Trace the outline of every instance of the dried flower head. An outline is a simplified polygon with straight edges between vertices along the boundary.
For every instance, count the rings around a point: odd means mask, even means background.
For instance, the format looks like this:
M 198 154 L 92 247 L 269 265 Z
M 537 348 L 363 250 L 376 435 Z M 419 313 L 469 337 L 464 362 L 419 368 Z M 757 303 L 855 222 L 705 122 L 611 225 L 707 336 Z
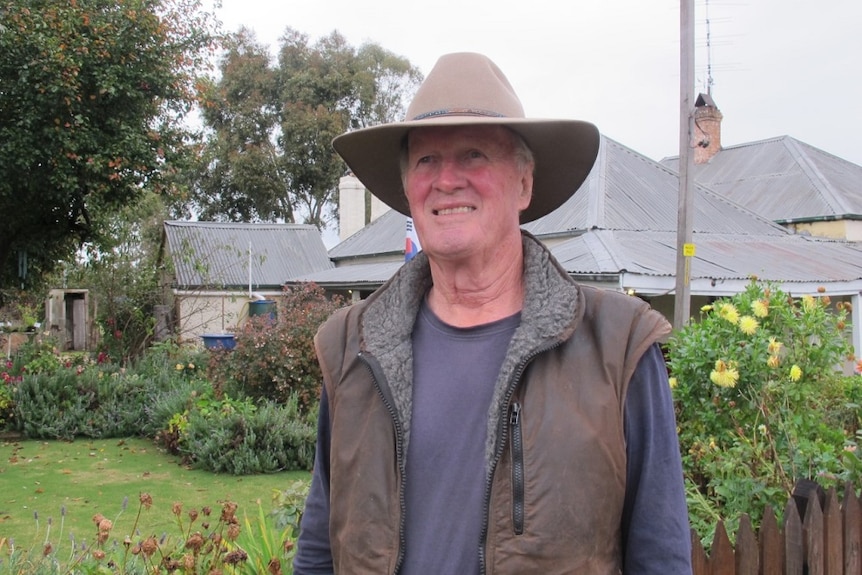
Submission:
M 147 493 L 141 493 L 139 497 L 140 504 L 147 510 L 152 506 L 153 500 L 151 494 Z
M 155 537 L 151 536 L 143 541 L 141 545 L 141 549 L 145 556 L 148 557 L 152 556 L 158 549 L 158 543 Z
M 182 503 L 180 502 L 174 502 L 172 506 L 172 513 L 177 516 L 180 516 L 182 512 Z
M 200 532 L 196 532 L 189 537 L 186 542 L 185 545 L 186 548 L 196 552 L 200 550 L 203 546 L 205 542 L 204 538 Z
M 239 548 L 235 550 L 230 552 L 225 555 L 224 562 L 229 565 L 236 565 L 247 560 L 248 556 L 246 552 L 243 549 Z
M 269 562 L 267 566 L 267 570 L 270 575 L 283 575 L 280 559 L 276 558 L 272 558 Z
M 240 527 L 237 523 L 233 523 L 228 526 L 227 531 L 227 538 L 232 541 L 237 539 L 240 533 Z
M 236 521 L 235 513 L 238 507 L 236 503 L 229 501 L 225 501 L 222 507 L 221 520 L 226 523 L 232 523 Z
M 195 564 L 195 557 L 190 554 L 185 554 L 182 559 L 183 568 L 188 572 L 194 572 Z

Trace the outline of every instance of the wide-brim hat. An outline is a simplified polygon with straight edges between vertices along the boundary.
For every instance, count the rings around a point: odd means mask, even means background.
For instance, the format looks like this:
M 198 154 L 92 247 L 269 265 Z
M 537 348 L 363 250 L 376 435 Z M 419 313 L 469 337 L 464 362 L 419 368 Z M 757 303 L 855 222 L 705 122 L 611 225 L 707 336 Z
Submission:
M 397 211 L 409 216 L 410 212 L 401 179 L 401 150 L 408 132 L 414 128 L 430 126 L 497 125 L 508 127 L 522 137 L 533 153 L 535 164 L 532 200 L 529 206 L 521 215 L 521 223 L 532 221 L 554 211 L 575 193 L 589 174 L 598 152 L 600 137 L 597 128 L 589 122 L 564 119 L 534 119 L 525 117 L 522 104 L 502 71 L 488 57 L 475 53 L 452 53 L 440 58 L 419 88 L 407 111 L 404 121 L 378 125 L 346 133 L 335 138 L 332 144 L 350 169 L 372 194 Z

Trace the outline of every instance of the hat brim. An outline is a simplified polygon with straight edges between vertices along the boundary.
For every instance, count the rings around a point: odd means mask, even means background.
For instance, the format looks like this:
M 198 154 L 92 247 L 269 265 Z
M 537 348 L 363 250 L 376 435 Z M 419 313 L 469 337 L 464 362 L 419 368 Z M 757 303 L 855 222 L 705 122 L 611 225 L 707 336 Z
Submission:
M 535 159 L 535 167 L 532 200 L 528 208 L 522 212 L 520 220 L 522 224 L 538 219 L 559 207 L 577 191 L 592 169 L 599 149 L 600 137 L 598 129 L 589 122 L 573 120 L 491 117 L 460 115 L 450 115 L 374 126 L 343 134 L 333 139 L 333 146 L 350 169 L 369 191 L 390 207 L 409 217 L 410 209 L 403 188 L 400 171 L 401 146 L 408 132 L 415 128 L 437 126 L 495 125 L 508 127 L 521 136 L 532 151 Z

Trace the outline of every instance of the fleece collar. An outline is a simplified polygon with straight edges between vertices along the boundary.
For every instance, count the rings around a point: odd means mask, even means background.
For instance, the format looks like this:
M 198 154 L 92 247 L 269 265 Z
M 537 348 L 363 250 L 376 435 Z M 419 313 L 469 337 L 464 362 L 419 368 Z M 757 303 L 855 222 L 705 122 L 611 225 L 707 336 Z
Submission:
M 514 334 L 497 380 L 488 416 L 488 432 L 486 448 L 486 462 L 490 459 L 497 436 L 498 423 L 508 407 L 506 400 L 515 375 L 521 365 L 534 351 L 564 340 L 571 336 L 580 318 L 580 289 L 541 242 L 522 230 L 522 243 L 524 251 L 524 274 L 525 300 L 521 315 L 521 323 Z M 361 321 L 361 347 L 363 352 L 373 355 L 380 365 L 386 380 L 378 383 L 388 388 L 403 429 L 405 453 L 409 438 L 412 403 L 412 330 L 422 301 L 432 284 L 428 258 L 421 252 L 408 262 L 383 286 L 368 299 Z

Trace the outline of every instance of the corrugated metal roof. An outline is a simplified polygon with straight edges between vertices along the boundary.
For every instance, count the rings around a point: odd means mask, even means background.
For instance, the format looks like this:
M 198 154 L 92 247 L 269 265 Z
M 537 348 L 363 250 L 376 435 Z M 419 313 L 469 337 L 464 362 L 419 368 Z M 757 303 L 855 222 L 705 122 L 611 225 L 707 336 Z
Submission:
M 657 277 L 673 277 L 676 273 L 676 237 L 679 188 L 678 174 L 670 168 L 652 160 L 604 136 L 598 158 L 590 175 L 571 199 L 552 213 L 522 227 L 541 238 L 573 236 L 551 248 L 554 254 L 568 271 L 575 275 L 613 275 L 623 273 Z M 852 282 L 862 279 L 862 246 L 849 242 L 822 240 L 794 234 L 766 218 L 703 185 L 696 185 L 694 192 L 694 240 L 698 253 L 692 262 L 691 279 L 746 280 L 753 275 L 767 280 L 781 282 Z M 329 252 L 332 257 L 373 257 L 375 253 L 389 254 L 394 250 L 404 251 L 405 217 L 392 210 Z M 326 273 L 307 276 L 308 280 L 344 286 L 373 276 L 381 284 L 400 264 L 385 268 L 364 265 L 340 266 Z M 778 175 L 793 166 L 787 155 L 764 152 L 764 157 L 751 163 Z M 824 174 L 842 173 L 849 163 L 822 153 L 817 169 Z M 855 188 L 862 187 L 862 173 Z
M 754 275 L 763 280 L 786 282 L 822 282 L 853 281 L 862 279 L 862 247 L 853 242 L 826 240 L 789 234 L 782 236 L 741 236 L 734 234 L 711 234 L 695 233 L 692 238 L 696 248 L 696 257 L 692 257 L 690 279 L 744 280 Z M 676 272 L 676 234 L 671 232 L 645 232 L 594 230 L 553 247 L 552 252 L 568 272 L 574 274 L 605 274 L 624 273 L 673 277 Z
M 349 265 L 299 276 L 291 278 L 291 283 L 312 282 L 325 286 L 331 289 L 348 288 L 361 288 L 366 287 L 375 288 L 387 281 L 404 264 L 404 260 L 400 261 Z
M 166 221 L 164 227 L 175 271 L 176 285 L 182 288 L 201 287 L 236 287 L 249 285 L 249 264 L 253 289 L 279 287 L 290 277 L 333 268 L 319 231 L 313 225 Z
M 774 221 L 805 220 L 832 217 L 862 216 L 862 167 L 787 136 L 775 138 L 724 148 L 707 163 L 696 165 L 694 169 L 695 180 L 733 201 Z M 678 157 L 663 159 L 661 163 L 675 170 L 678 166 Z
M 329 250 L 329 256 L 335 261 L 376 254 L 404 253 L 406 245 L 406 217 L 395 210 L 390 210 Z
M 679 200 L 679 179 L 677 173 L 607 137 L 603 137 L 597 162 L 589 176 L 572 198 L 551 214 L 525 225 L 525 229 L 538 236 L 557 234 L 568 231 L 593 229 L 676 231 Z M 787 233 L 784 229 L 771 221 L 733 202 L 703 186 L 694 186 L 694 203 L 693 230 L 700 232 L 722 232 L 750 235 Z

